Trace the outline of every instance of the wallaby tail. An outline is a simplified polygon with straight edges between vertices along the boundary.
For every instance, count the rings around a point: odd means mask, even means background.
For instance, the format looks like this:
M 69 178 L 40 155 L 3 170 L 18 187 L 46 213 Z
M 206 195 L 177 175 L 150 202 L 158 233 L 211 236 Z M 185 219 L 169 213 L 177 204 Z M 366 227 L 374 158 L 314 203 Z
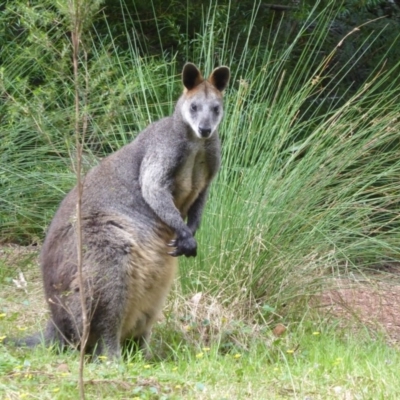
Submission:
M 47 324 L 46 329 L 44 330 L 23 338 L 5 338 L 3 342 L 5 344 L 11 344 L 18 347 L 34 347 L 43 344 L 46 346 L 48 346 L 57 342 L 57 335 L 55 334 L 55 330 L 54 325 L 50 319 Z

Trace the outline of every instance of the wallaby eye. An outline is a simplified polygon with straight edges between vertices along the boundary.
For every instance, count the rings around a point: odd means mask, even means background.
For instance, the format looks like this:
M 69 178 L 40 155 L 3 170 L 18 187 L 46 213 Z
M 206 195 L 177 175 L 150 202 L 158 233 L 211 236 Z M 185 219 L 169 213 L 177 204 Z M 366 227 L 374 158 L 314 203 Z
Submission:
M 190 109 L 191 111 L 196 112 L 197 110 L 197 105 L 195 104 L 191 104 Z
M 213 110 L 215 114 L 219 114 L 220 110 L 219 106 L 215 106 L 213 109 Z

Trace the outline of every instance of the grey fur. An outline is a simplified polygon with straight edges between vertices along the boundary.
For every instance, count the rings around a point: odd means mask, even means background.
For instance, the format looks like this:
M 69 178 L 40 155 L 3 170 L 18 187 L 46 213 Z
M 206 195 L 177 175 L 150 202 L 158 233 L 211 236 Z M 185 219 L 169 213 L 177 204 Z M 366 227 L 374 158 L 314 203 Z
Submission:
M 199 226 L 209 186 L 220 166 L 220 144 L 216 129 L 222 118 L 222 93 L 229 80 L 229 69 L 225 67 L 216 68 L 206 82 L 195 65 L 185 64 L 182 75 L 185 89 L 177 104 L 173 115 L 150 125 L 133 141 L 105 159 L 88 173 L 85 179 L 82 200 L 83 265 L 86 301 L 90 316 L 89 348 L 97 348 L 96 353 L 116 357 L 120 356 L 120 345 L 127 338 L 135 338 L 146 348 L 149 339 L 152 325 L 159 315 L 175 274 L 177 255 L 196 256 L 197 244 L 194 235 Z M 49 228 L 40 256 L 45 292 L 51 315 L 44 336 L 45 343 L 78 344 L 82 329 L 81 310 L 77 273 L 76 216 L 77 191 L 75 187 L 63 200 Z M 30 346 L 40 343 L 43 338 L 37 334 L 18 342 Z

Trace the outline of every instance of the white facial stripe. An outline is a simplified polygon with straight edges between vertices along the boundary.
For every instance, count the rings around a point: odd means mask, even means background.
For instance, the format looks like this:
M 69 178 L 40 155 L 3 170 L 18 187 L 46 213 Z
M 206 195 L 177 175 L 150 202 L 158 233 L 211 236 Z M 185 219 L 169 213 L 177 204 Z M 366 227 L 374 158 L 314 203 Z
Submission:
M 183 99 L 181 110 L 182 115 L 184 120 L 191 128 L 197 137 L 202 138 L 209 138 L 214 133 L 222 119 L 223 114 L 222 101 L 219 95 L 216 94 L 208 88 L 206 96 L 205 90 L 198 89 L 194 94 Z

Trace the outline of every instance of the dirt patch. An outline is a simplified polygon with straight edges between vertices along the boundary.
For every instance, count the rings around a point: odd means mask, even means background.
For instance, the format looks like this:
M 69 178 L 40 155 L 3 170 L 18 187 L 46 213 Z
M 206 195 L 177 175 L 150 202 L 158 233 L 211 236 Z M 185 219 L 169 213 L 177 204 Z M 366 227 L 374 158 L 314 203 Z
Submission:
M 379 269 L 375 272 L 365 276 L 357 276 L 335 279 L 334 284 L 335 289 L 327 290 L 316 299 L 318 304 L 327 315 L 340 320 L 342 325 L 358 325 L 361 323 L 369 328 L 373 332 L 381 333 L 385 336 L 390 344 L 396 345 L 400 345 L 400 264 L 392 265 Z

